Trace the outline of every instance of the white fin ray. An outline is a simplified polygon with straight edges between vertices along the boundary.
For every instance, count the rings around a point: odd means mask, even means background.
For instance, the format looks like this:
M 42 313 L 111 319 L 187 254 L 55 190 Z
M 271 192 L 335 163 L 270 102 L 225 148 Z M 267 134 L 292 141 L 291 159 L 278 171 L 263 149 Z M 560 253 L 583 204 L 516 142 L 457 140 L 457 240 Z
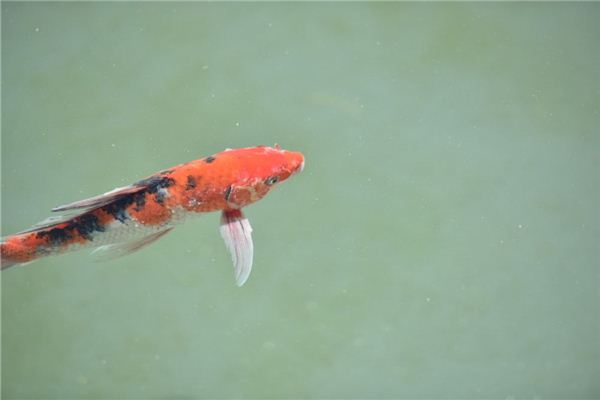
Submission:
M 253 244 L 251 235 L 252 229 L 248 220 L 240 210 L 223 212 L 221 216 L 220 232 L 225 242 L 226 247 L 230 254 L 234 265 L 234 274 L 237 286 L 241 286 L 245 283 L 249 276 L 252 268 L 253 258 Z
M 131 185 L 114 189 L 106 193 L 86 199 L 59 206 L 52 209 L 53 212 L 76 209 L 84 209 L 100 207 L 105 205 L 126 195 L 138 192 L 146 188 L 144 186 L 140 186 Z
M 158 231 L 139 239 L 122 243 L 118 243 L 101 246 L 95 249 L 92 253 L 95 257 L 95 261 L 107 261 L 131 254 L 132 253 L 138 251 L 154 242 L 171 231 L 174 227 L 168 227 Z
M 66 222 L 78 215 L 60 215 L 58 216 L 52 216 L 45 219 L 35 224 L 29 228 L 25 230 L 19 232 L 16 234 L 20 234 L 38 231 L 47 228 Z

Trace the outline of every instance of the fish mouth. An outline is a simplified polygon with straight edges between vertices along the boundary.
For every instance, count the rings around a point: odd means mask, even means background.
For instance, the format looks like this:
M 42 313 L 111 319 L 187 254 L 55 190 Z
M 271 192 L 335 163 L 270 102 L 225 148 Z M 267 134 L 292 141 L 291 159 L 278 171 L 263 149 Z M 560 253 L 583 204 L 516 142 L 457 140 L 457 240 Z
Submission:
M 299 152 L 295 152 L 289 151 L 291 152 L 287 152 L 288 164 L 291 174 L 296 174 L 302 172 L 305 166 L 305 159 L 303 154 Z

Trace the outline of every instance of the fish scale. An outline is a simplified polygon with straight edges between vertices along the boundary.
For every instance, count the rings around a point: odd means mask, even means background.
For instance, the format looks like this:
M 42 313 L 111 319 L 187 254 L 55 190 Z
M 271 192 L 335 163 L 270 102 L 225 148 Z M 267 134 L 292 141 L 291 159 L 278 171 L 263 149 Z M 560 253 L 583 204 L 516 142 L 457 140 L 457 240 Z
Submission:
M 143 224 L 131 217 L 123 223 L 116 221 L 107 226 L 104 232 L 98 232 L 93 235 L 93 239 L 90 245 L 94 242 L 92 247 L 135 240 L 169 228 L 172 228 L 197 215 L 186 211 L 183 208 L 179 207 L 171 211 L 171 218 L 166 222 L 155 225 Z

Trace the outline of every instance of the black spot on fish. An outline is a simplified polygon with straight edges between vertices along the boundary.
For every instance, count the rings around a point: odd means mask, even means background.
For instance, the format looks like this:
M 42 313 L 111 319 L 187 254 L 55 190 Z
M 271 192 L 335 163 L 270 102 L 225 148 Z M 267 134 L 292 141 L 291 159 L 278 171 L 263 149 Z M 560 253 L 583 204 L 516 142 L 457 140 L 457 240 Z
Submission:
M 133 195 L 133 200 L 135 203 L 135 210 L 139 212 L 140 211 L 144 208 L 146 201 L 146 193 L 144 192 L 138 192 Z
M 97 216 L 92 214 L 85 214 L 73 220 L 73 229 L 77 230 L 81 236 L 88 240 L 92 240 L 91 234 L 95 232 L 102 232 L 106 229 L 99 222 Z
M 231 195 L 233 189 L 231 185 L 225 190 L 224 197 L 226 201 L 229 201 L 229 199 Z
M 211 163 L 215 161 L 216 159 L 215 157 L 211 156 L 207 157 L 203 160 L 207 163 Z
M 155 195 L 155 199 L 157 203 L 161 204 L 163 203 L 167 193 L 165 189 L 175 184 L 175 180 L 173 178 L 162 176 L 153 176 L 135 183 L 136 186 L 142 186 L 146 187 L 145 192 Z
M 128 213 L 127 213 L 126 209 L 129 205 L 133 203 L 133 195 L 127 195 L 112 202 L 102 207 L 102 210 L 111 215 L 120 222 L 124 223 L 129 217 Z
M 50 245 L 54 246 L 58 246 L 66 242 L 72 238 L 71 231 L 66 228 L 53 228 L 49 230 L 45 231 L 38 232 L 37 235 L 38 238 L 42 238 L 46 237 Z
M 103 232 L 105 229 L 96 216 L 90 213 L 86 213 L 69 221 L 65 227 L 60 228 L 56 227 L 51 229 L 38 232 L 36 237 L 41 238 L 46 237 L 50 245 L 55 246 L 61 245 L 70 240 L 75 236 L 75 232 L 88 241 L 93 239 L 92 234 L 95 232 Z
M 155 201 L 160 204 L 163 204 L 165 198 L 167 193 L 165 190 L 159 190 L 155 193 L 154 198 L 155 196 Z
M 196 179 L 191 175 L 188 175 L 187 178 L 186 188 L 184 189 L 189 190 L 194 189 L 197 185 Z
M 140 211 L 144 208 L 147 199 L 146 194 L 154 194 L 156 202 L 162 204 L 166 195 L 165 189 L 175 184 L 175 179 L 165 176 L 155 175 L 135 183 L 134 186 L 140 187 L 140 191 L 123 196 L 112 202 L 102 207 L 102 210 L 111 215 L 117 220 L 123 223 L 130 218 L 126 208 L 135 203 L 135 210 Z
M 137 182 L 133 185 L 140 187 L 146 187 L 146 191 L 149 193 L 156 193 L 160 189 L 167 188 L 173 185 L 175 182 L 173 178 L 162 176 L 157 176 L 155 175 Z

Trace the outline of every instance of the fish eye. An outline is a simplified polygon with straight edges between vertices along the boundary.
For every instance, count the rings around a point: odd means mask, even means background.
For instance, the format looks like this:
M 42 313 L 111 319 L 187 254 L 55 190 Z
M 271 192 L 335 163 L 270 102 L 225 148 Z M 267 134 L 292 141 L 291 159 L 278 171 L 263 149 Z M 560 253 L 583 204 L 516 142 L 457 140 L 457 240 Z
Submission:
M 271 177 L 270 177 L 265 180 L 265 184 L 269 186 L 273 185 L 274 184 L 280 180 L 279 176 L 273 176 Z

